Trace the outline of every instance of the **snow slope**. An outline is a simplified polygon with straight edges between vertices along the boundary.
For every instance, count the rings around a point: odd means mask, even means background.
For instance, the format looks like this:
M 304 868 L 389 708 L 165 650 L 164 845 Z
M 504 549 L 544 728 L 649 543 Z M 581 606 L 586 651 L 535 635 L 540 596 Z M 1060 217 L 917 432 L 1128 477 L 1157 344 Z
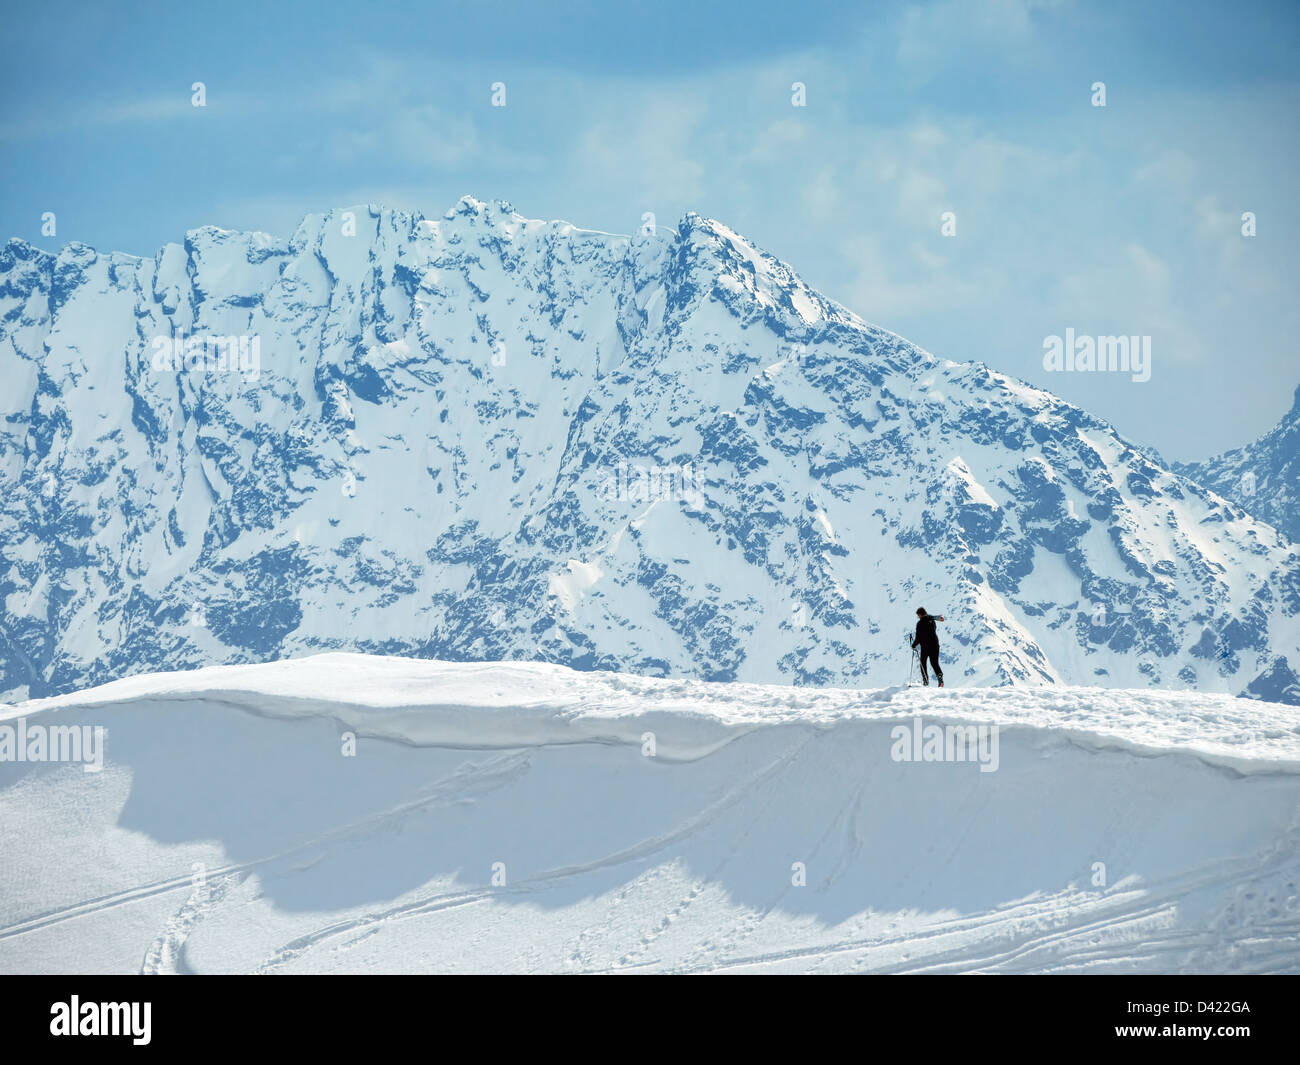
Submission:
M 513 972 L 1300 971 L 1300 729 L 1289 707 L 1210 694 L 1059 688 L 841 690 L 662 680 L 533 664 L 460 664 L 334 654 L 293 661 L 129 678 L 100 688 L 11 707 L 0 724 L 105 726 L 107 759 L 100 773 L 69 765 L 0 762 L 0 814 L 7 829 L 0 875 L 0 970 L 142 972 L 509 971 Z M 895 762 L 893 729 L 916 720 L 999 725 L 996 772 L 968 762 Z M 356 733 L 356 755 L 342 756 L 345 733 Z

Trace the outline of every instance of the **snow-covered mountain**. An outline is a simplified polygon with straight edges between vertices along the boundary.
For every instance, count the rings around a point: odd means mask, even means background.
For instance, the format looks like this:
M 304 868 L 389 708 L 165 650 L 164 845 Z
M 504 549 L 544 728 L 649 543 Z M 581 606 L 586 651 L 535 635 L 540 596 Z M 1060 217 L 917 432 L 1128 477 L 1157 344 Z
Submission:
M 1274 427 L 1254 442 L 1201 462 L 1175 465 L 1178 471 L 1198 481 L 1279 530 L 1292 542 L 1300 542 L 1300 388 L 1297 388 L 1292 407 Z
M 203 227 L 147 260 L 70 243 L 56 256 L 11 240 L 0 258 L 0 481 L 0 629 L 6 698 L 62 692 L 139 671 L 264 660 L 336 648 L 459 660 L 527 659 L 648 674 L 819 685 L 897 684 L 909 671 L 903 642 L 918 604 L 942 614 L 949 683 L 1065 683 L 1200 689 L 1300 702 L 1300 548 L 1081 410 L 980 364 L 949 363 L 859 319 L 720 223 L 689 214 L 678 228 L 623 237 L 523 218 L 504 203 L 464 199 L 441 220 L 366 206 L 307 218 L 290 240 Z
M 1293 708 L 1221 695 L 1078 688 L 819 690 L 654 679 L 535 664 L 455 664 L 336 654 L 131 679 L 0 713 L 0 728 L 28 737 L 90 734 L 100 768 L 0 759 L 6 859 L 0 865 L 0 972 L 820 972 L 964 972 L 1223 973 L 1300 971 L 1300 731 Z

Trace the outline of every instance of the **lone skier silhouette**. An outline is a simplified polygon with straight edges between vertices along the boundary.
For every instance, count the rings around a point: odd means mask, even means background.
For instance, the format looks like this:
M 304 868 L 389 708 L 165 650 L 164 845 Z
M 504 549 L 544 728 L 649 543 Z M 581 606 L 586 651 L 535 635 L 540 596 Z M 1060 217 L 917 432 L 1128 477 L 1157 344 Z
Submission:
M 912 649 L 920 648 L 919 659 L 923 683 L 928 687 L 927 658 L 933 668 L 939 687 L 944 687 L 943 674 L 939 664 L 939 644 L 936 621 L 943 621 L 945 617 L 929 615 L 924 608 L 918 608 L 916 612 L 918 619 L 915 635 L 911 644 Z

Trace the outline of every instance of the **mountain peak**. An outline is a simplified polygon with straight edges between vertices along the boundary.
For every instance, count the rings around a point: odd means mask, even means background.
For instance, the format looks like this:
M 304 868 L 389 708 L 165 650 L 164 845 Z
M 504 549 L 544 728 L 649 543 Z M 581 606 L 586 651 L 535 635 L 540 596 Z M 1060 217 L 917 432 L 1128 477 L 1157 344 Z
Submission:
M 984 367 L 947 362 L 863 321 L 805 284 L 791 268 L 721 222 L 688 211 L 677 233 L 632 237 L 525 219 L 506 202 L 463 197 L 442 220 L 366 204 L 307 215 L 289 240 L 205 225 L 127 269 L 75 242 L 54 262 L 12 241 L 0 259 L 0 373 L 16 385 L 0 398 L 0 569 L 0 627 L 14 651 L 0 662 L 0 693 L 45 694 L 135 670 L 269 659 L 338 648 L 466 660 L 529 658 L 594 669 L 815 685 L 897 684 L 898 631 L 918 602 L 948 615 L 953 676 L 972 684 L 1097 683 L 1241 691 L 1281 658 L 1300 665 L 1294 625 L 1299 548 L 1127 443 L 1105 423 Z M 28 546 L 54 540 L 62 550 L 35 562 Z M 177 354 L 178 334 L 199 343 Z

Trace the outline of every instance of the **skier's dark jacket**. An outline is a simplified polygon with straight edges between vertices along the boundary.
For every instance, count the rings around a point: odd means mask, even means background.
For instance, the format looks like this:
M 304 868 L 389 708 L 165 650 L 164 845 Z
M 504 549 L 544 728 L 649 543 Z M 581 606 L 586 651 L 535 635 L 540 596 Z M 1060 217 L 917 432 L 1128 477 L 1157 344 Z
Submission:
M 915 649 L 919 644 L 923 651 L 930 652 L 937 652 L 939 648 L 939 642 L 937 634 L 936 619 L 933 615 L 926 614 L 918 620 L 914 639 L 911 645 Z

